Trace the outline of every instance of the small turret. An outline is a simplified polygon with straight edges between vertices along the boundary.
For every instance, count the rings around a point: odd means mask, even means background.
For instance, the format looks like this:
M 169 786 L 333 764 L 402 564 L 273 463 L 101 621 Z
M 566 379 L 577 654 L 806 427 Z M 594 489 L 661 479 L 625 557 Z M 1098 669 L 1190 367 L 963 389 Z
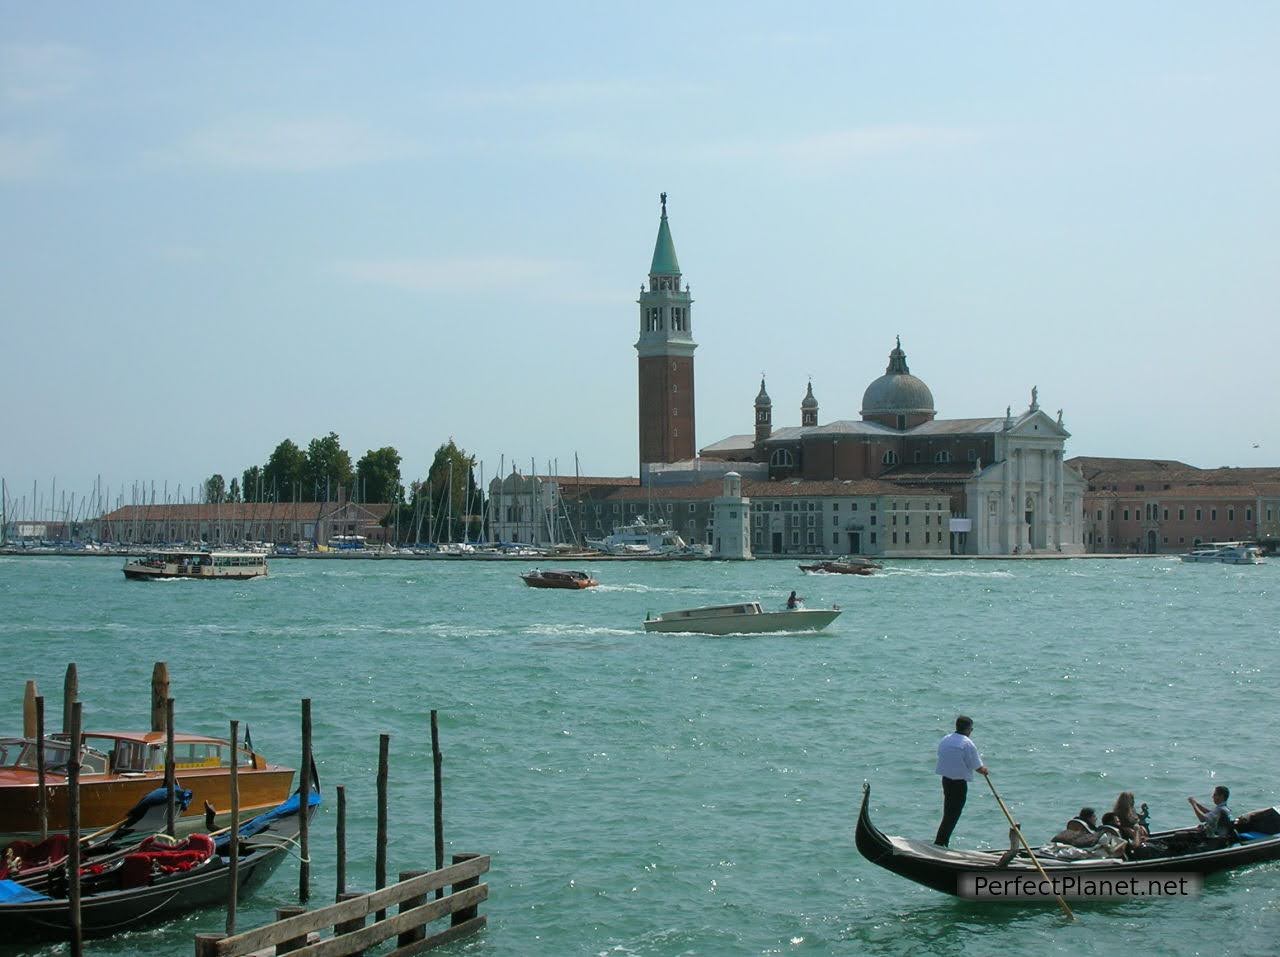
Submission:
M 801 425 L 805 427 L 817 425 L 818 407 L 818 402 L 813 393 L 811 380 L 807 388 L 807 392 L 801 404 Z
M 755 442 L 761 442 L 769 438 L 772 430 L 771 425 L 772 414 L 771 409 L 772 403 L 766 389 L 764 377 L 762 376 L 760 390 L 755 400 Z

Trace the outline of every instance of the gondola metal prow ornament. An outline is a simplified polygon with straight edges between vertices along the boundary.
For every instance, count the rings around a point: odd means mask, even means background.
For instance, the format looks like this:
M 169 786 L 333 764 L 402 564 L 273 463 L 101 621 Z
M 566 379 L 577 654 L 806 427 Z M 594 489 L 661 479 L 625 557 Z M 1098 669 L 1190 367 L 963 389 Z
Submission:
M 1034 865 L 1046 882 L 1052 887 L 1053 883 L 1035 855 L 997 790 L 989 775 L 984 776 L 996 800 L 1007 819 L 1012 830 L 1017 836 Z M 1058 903 L 1064 913 L 1069 920 L 1074 920 L 1074 914 L 1061 894 L 1055 896 Z

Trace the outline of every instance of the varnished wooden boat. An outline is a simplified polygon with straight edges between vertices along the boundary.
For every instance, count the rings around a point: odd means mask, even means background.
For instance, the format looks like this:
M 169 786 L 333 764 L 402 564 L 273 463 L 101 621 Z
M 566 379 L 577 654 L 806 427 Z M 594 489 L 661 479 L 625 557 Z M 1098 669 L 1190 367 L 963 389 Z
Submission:
M 799 564 L 799 569 L 807 573 L 845 574 L 860 575 L 871 575 L 883 566 L 878 563 L 865 559 L 856 559 L 852 559 L 824 561 L 810 564 Z
M 86 833 L 117 824 L 150 792 L 164 784 L 165 732 L 87 732 L 82 736 L 81 773 L 81 827 Z M 216 807 L 219 826 L 229 822 L 230 796 L 230 743 L 224 739 L 176 732 L 174 757 L 179 786 L 193 791 L 192 802 L 179 821 L 179 830 L 185 833 L 203 826 L 205 801 Z M 39 834 L 35 743 L 32 739 L 0 738 L 0 844 Z M 271 764 L 261 755 L 242 747 L 237 754 L 240 803 L 243 815 L 254 815 L 282 803 L 291 791 L 294 769 Z M 67 825 L 66 766 L 72 749 L 65 737 L 57 735 L 44 739 L 49 832 L 65 832 Z
M 152 926 L 193 909 L 226 902 L 230 885 L 229 844 L 226 834 L 214 840 L 203 834 L 192 835 L 181 863 L 188 866 L 166 873 L 165 862 L 147 858 L 158 850 L 144 845 L 95 872 L 82 870 L 81 925 L 85 937 L 102 937 L 141 927 Z M 300 802 L 298 794 L 241 826 L 237 886 L 241 895 L 265 880 L 284 859 L 300 831 Z M 70 930 L 70 911 L 65 888 L 51 888 L 48 895 L 0 881 L 0 940 L 19 942 L 35 940 L 66 940 Z M 321 800 L 317 784 L 305 808 L 310 820 Z
M 522 579 L 529 587 L 580 590 L 597 586 L 599 582 L 584 571 L 570 570 L 551 570 L 541 571 L 536 569 L 531 572 L 520 575 Z
M 855 832 L 856 849 L 871 863 L 932 889 L 964 897 L 964 880 L 976 874 L 988 876 L 1039 876 L 1034 864 L 1024 852 L 1012 857 L 1000 851 L 954 850 L 917 840 L 883 834 L 870 820 L 869 805 L 870 785 L 864 784 L 862 801 Z M 1280 832 L 1280 818 L 1280 813 L 1268 816 L 1266 809 L 1248 817 L 1269 817 L 1275 822 L 1251 833 L 1251 838 L 1213 849 L 1139 860 L 1111 859 L 1060 860 L 1037 854 L 1037 860 L 1049 875 L 1083 875 L 1117 877 L 1167 873 L 1206 874 L 1280 858 Z M 1153 833 L 1149 840 L 1157 842 L 1194 834 L 1195 827 Z
M 643 623 L 646 632 L 707 634 L 714 635 L 776 633 L 818 631 L 827 626 L 842 613 L 837 606 L 830 609 L 812 609 L 798 608 L 780 611 L 765 611 L 758 602 L 746 602 L 733 605 L 712 606 L 664 612 L 656 617 L 647 617 Z

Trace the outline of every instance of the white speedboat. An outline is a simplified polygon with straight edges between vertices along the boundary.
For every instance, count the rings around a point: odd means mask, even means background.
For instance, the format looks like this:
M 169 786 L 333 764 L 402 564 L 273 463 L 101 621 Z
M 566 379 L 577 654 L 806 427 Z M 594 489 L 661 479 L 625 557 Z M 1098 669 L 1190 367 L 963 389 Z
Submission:
M 644 620 L 644 627 L 647 632 L 708 634 L 715 635 L 816 631 L 826 627 L 842 613 L 838 606 L 830 609 L 798 609 L 766 612 L 757 601 L 734 604 L 671 611 Z
M 1215 543 L 1205 543 L 1189 553 L 1180 556 L 1183 562 L 1194 563 L 1220 563 L 1256 565 L 1265 563 L 1261 548 L 1254 543 L 1242 542 L 1219 542 Z

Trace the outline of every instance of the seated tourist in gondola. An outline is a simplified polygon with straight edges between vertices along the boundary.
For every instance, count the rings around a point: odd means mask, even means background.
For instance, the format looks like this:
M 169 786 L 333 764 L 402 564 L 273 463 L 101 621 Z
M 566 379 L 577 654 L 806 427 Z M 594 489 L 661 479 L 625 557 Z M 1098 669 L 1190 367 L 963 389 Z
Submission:
M 1113 812 L 1117 817 L 1121 835 L 1135 848 L 1141 846 L 1147 839 L 1148 833 L 1136 808 L 1135 794 L 1129 790 L 1120 793 L 1113 808 Z
M 1190 796 L 1188 801 L 1201 824 L 1199 830 L 1203 837 L 1210 840 L 1230 840 L 1234 835 L 1231 813 L 1226 803 L 1229 798 L 1229 790 L 1226 786 L 1218 785 L 1211 795 L 1214 805 L 1211 809 Z
M 1093 807 L 1082 807 L 1077 816 L 1068 821 L 1062 830 L 1051 839 L 1054 844 L 1062 844 L 1078 847 L 1090 847 L 1097 842 L 1099 834 L 1097 829 L 1096 812 Z
M 1130 847 L 1130 842 L 1123 837 L 1120 826 L 1121 822 L 1119 817 L 1114 811 L 1105 813 L 1102 818 L 1102 824 L 1098 831 L 1097 840 L 1093 847 L 1095 857 L 1112 857 L 1125 858 Z

